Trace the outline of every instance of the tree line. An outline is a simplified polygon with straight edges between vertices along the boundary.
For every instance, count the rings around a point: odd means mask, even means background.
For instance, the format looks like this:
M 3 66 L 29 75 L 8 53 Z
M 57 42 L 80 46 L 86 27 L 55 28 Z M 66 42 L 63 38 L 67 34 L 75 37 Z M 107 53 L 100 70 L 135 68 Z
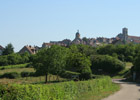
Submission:
M 30 55 L 26 52 L 22 54 L 16 53 L 14 52 L 14 48 L 12 44 L 11 43 L 7 44 L 7 45 L 4 49 L 1 56 L 0 57 L 0 66 L 11 65 L 19 64 L 23 64 L 31 61 L 30 58 L 31 60 L 31 55 Z
M 140 65 L 139 61 L 140 57 L 140 44 L 134 44 L 118 45 L 114 45 L 110 44 L 97 47 L 93 47 L 86 45 L 81 45 L 83 44 L 77 45 L 71 45 L 68 47 L 64 47 L 56 45 L 54 45 L 50 48 L 46 48 L 39 50 L 39 52 L 38 53 L 34 55 L 30 55 L 27 53 L 22 54 L 14 53 L 14 48 L 12 44 L 8 44 L 5 48 L 3 55 L 0 56 L 0 65 L 4 65 L 19 64 L 23 63 L 32 62 L 33 66 L 36 70 L 36 74 L 41 75 L 46 75 L 51 74 L 60 75 L 66 71 L 70 71 L 80 73 L 80 78 L 83 79 L 88 79 L 92 77 L 92 74 L 97 73 L 103 72 L 109 74 L 113 74 L 118 72 L 124 69 L 125 67 L 125 63 L 123 62 L 132 62 L 134 65 L 134 70 L 138 72 L 140 72 Z M 46 83 L 47 81 L 47 76 L 46 78 Z

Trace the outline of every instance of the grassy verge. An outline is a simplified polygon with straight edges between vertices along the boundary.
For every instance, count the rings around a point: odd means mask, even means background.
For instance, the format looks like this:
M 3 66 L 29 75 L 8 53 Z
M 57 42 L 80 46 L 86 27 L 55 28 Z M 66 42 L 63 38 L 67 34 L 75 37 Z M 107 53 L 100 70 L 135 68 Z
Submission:
M 93 93 L 94 92 L 85 93 L 81 94 L 81 97 L 74 99 L 77 100 L 100 100 L 104 98 L 109 96 L 110 95 L 114 93 L 120 89 L 120 86 L 117 84 L 112 84 L 112 88 L 103 90 L 104 91 L 97 91 Z
M 119 86 L 115 84 L 113 84 L 110 77 L 105 77 L 101 78 L 92 80 L 84 81 L 72 82 L 74 81 L 60 83 L 54 84 L 47 84 L 33 85 L 29 84 L 25 85 L 15 85 L 17 84 L 11 85 L 0 85 L 0 99 L 2 100 L 98 100 L 97 98 L 103 97 L 107 95 L 103 95 L 101 96 L 102 92 L 104 94 L 109 94 L 117 90 L 119 90 Z M 90 94 L 90 96 L 94 99 L 90 99 L 86 97 L 85 94 Z M 81 99 L 81 95 L 85 96 L 85 97 L 85 99 Z

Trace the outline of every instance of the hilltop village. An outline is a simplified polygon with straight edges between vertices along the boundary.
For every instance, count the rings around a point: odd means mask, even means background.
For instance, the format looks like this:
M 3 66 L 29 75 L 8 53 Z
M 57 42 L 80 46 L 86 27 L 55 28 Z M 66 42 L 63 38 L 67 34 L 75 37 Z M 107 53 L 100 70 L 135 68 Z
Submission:
M 140 42 L 140 37 L 134 36 L 129 36 L 128 34 L 128 30 L 127 28 L 123 28 L 122 31 L 122 33 L 119 33 L 116 37 L 110 38 L 101 37 L 95 38 L 87 38 L 85 37 L 81 38 L 80 35 L 79 30 L 77 31 L 75 35 L 75 39 L 71 41 L 70 39 L 65 39 L 61 41 L 51 41 L 48 43 L 44 42 L 42 45 L 42 47 L 27 45 L 26 45 L 18 52 L 21 53 L 28 52 L 30 54 L 35 54 L 39 49 L 47 47 L 49 48 L 53 45 L 59 45 L 67 47 L 68 46 L 74 44 L 80 44 L 89 45 L 93 47 L 100 46 L 104 44 L 115 44 L 113 45 L 121 44 L 125 44 L 130 43 L 139 44 Z M 4 48 L 1 45 L 0 48 L 0 54 L 1 54 Z
M 50 41 L 50 43 L 47 43 L 45 41 L 42 45 L 42 47 L 35 46 L 33 47 L 29 45 L 24 46 L 19 52 L 19 53 L 28 52 L 31 54 L 35 54 L 39 49 L 47 47 L 49 48 L 50 47 L 53 45 L 59 45 L 67 47 L 68 46 L 72 44 L 80 44 L 89 45 L 94 47 L 103 45 L 104 44 L 115 44 L 113 45 L 120 44 L 125 44 L 130 43 L 139 44 L 140 42 L 140 37 L 134 36 L 129 36 L 128 34 L 128 30 L 127 28 L 123 28 L 122 31 L 122 33 L 119 33 L 116 37 L 110 38 L 101 37 L 95 38 L 87 38 L 85 37 L 81 38 L 80 35 L 79 30 L 77 31 L 75 35 L 75 39 L 71 41 L 70 39 L 65 39 L 61 41 Z

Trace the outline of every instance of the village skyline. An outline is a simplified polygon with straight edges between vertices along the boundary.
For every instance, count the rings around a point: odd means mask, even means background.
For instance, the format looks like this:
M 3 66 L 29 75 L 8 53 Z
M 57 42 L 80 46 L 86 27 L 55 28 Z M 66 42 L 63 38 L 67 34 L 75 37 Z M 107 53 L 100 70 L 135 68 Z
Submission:
M 75 39 L 75 34 L 78 28 L 82 37 L 92 38 L 101 37 L 105 37 L 109 38 L 114 37 L 121 31 L 121 28 L 126 27 L 129 29 L 129 34 L 132 35 L 136 36 L 140 36 L 140 32 L 139 27 L 140 25 L 139 20 L 140 16 L 139 12 L 140 6 L 139 7 L 140 1 L 138 0 L 116 0 L 118 1 L 107 0 L 103 1 L 99 0 L 82 0 L 84 1 L 78 0 L 72 0 L 68 1 L 62 0 L 57 1 L 55 0 L 49 1 L 51 0 L 43 0 L 39 1 L 37 0 L 33 0 L 29 1 L 29 0 L 20 1 L 14 0 L 3 0 L 5 1 L 0 1 L 0 33 L 2 38 L 0 40 L 0 45 L 5 46 L 9 43 L 13 44 L 15 48 L 15 51 L 19 51 L 22 47 L 22 46 L 27 44 L 30 45 L 36 45 L 41 46 L 43 42 L 56 41 L 60 41 L 67 38 L 71 40 Z

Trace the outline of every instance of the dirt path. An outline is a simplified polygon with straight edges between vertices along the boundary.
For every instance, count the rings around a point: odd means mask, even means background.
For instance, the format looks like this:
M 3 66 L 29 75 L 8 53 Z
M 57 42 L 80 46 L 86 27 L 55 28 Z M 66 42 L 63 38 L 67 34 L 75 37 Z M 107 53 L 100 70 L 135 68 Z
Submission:
M 121 84 L 121 88 L 120 91 L 119 91 L 116 93 L 102 100 L 140 100 L 140 84 L 136 84 L 131 82 L 124 82 L 121 80 L 112 80 L 116 83 L 117 83 Z

